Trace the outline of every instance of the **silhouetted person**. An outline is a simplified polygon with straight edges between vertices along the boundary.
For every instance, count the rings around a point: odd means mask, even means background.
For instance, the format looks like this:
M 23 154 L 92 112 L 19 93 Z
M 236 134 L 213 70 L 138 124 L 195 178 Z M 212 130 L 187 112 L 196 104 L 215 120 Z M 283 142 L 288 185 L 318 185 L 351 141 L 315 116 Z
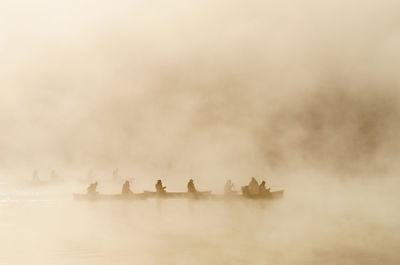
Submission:
M 263 180 L 259 186 L 259 194 L 261 195 L 266 194 L 268 193 L 270 189 L 268 188 L 267 190 L 266 186 L 266 182 L 264 181 Z
M 157 193 L 162 194 L 166 192 L 166 190 L 165 192 L 166 186 L 163 186 L 162 181 L 159 179 L 155 185 L 156 191 Z
M 259 192 L 259 185 L 257 181 L 253 176 L 248 186 L 248 190 L 250 195 L 257 195 Z
M 119 175 L 119 170 L 120 169 L 116 168 L 113 170 L 112 179 L 115 181 L 119 181 L 121 179 Z
M 51 181 L 57 181 L 58 179 L 58 177 L 55 171 L 53 169 L 50 174 L 50 177 Z
M 225 185 L 224 188 L 224 194 L 231 194 L 235 193 L 233 189 L 234 186 L 232 182 L 230 181 L 232 180 L 228 180 Z
M 96 189 L 97 189 L 97 185 L 98 185 L 97 181 L 94 183 L 90 184 L 88 188 L 87 187 L 87 191 L 88 195 L 96 195 L 98 193 Z
M 39 176 L 38 175 L 38 171 L 36 170 L 34 170 L 32 178 L 33 183 L 34 182 L 40 182 Z
M 245 196 L 249 195 L 249 186 L 243 186 L 241 187 L 242 191 L 242 194 Z
M 125 181 L 125 182 L 122 187 L 122 195 L 129 195 L 133 194 L 133 193 L 130 188 L 130 183 L 129 181 Z
M 193 179 L 190 179 L 187 185 L 188 191 L 188 193 L 196 193 L 197 191 L 194 185 Z

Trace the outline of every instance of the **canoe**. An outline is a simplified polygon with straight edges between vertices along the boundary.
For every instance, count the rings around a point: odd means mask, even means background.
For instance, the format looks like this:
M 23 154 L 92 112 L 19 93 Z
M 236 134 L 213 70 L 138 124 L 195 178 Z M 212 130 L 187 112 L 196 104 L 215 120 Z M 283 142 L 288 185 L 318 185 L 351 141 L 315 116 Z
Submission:
M 284 194 L 284 190 L 280 190 L 276 191 L 269 191 L 263 194 L 252 195 L 248 194 L 243 194 L 243 197 L 251 199 L 277 199 L 282 198 Z
M 41 187 L 46 186 L 57 185 L 64 182 L 63 181 L 62 179 L 58 179 L 56 180 L 42 180 L 32 181 L 32 180 L 27 182 L 28 185 L 30 186 Z
M 159 193 L 152 191 L 144 191 L 144 195 L 145 193 L 148 197 L 161 198 L 179 198 L 198 199 L 206 199 L 211 197 L 211 191 L 200 191 L 195 193 L 183 192 L 169 192 Z
M 233 194 L 214 194 L 210 195 L 211 199 L 220 200 L 234 200 L 253 199 L 268 200 L 282 198 L 285 191 L 281 190 L 277 190 L 279 191 L 273 191 L 266 194 L 260 195 L 253 195 Z
M 119 200 L 123 200 L 127 201 L 140 199 L 153 198 L 159 198 L 163 199 L 172 198 L 199 199 L 231 200 L 232 199 L 246 199 L 269 200 L 282 198 L 284 194 L 284 190 L 279 190 L 277 191 L 271 191 L 267 193 L 260 195 L 252 195 L 230 194 L 223 195 L 217 194 L 212 194 L 211 191 L 204 191 L 195 193 L 181 192 L 167 192 L 160 194 L 156 192 L 150 191 L 144 191 L 144 193 L 135 193 L 130 195 L 112 194 L 93 194 L 95 195 L 73 193 L 73 198 L 80 201 L 84 200 L 89 201 L 100 201 Z
M 82 194 L 74 193 L 73 195 L 73 199 L 83 201 L 81 200 L 92 201 L 97 201 L 118 200 L 129 200 L 146 199 L 146 194 L 142 193 L 135 193 L 130 195 L 114 194 Z

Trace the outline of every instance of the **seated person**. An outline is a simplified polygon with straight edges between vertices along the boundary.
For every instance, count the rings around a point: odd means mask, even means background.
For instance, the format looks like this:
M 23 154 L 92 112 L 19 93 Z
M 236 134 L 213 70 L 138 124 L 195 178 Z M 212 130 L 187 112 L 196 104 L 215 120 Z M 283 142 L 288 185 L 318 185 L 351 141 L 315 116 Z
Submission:
M 266 186 L 266 182 L 264 181 L 263 180 L 259 187 L 259 194 L 261 195 L 266 194 L 270 191 L 269 187 L 267 190 Z
M 259 185 L 256 179 L 253 177 L 250 182 L 248 186 L 249 190 L 248 190 L 250 195 L 257 195 L 259 192 Z
M 228 180 L 225 185 L 224 188 L 224 194 L 229 195 L 229 194 L 233 194 L 236 192 L 233 189 L 234 186 L 232 182 L 230 181 L 232 180 Z
M 193 179 L 190 179 L 187 185 L 188 191 L 188 193 L 196 193 L 197 191 L 194 185 Z
M 122 187 L 122 195 L 132 195 L 133 193 L 130 188 L 130 183 L 129 181 L 125 181 L 125 182 Z
M 53 169 L 50 174 L 51 181 L 58 181 L 58 177 L 55 171 Z
M 155 185 L 156 191 L 157 193 L 162 194 L 166 192 L 166 186 L 163 186 L 162 181 L 159 179 Z
M 121 179 L 121 177 L 119 175 L 119 170 L 120 169 L 116 168 L 113 170 L 112 177 L 113 181 L 120 181 Z
M 88 195 L 95 195 L 99 193 L 96 191 L 98 183 L 97 184 L 97 180 L 95 183 L 90 184 L 88 188 L 87 187 L 87 191 Z
M 38 171 L 36 170 L 34 170 L 32 178 L 33 183 L 34 182 L 40 182 L 39 176 L 38 175 Z

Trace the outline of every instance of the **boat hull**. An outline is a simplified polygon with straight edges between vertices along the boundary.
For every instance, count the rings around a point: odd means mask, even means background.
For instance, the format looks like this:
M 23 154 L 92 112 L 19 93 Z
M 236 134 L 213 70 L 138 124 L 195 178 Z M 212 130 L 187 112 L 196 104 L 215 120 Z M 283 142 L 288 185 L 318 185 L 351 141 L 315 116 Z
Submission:
M 165 199 L 166 198 L 177 198 L 196 199 L 208 199 L 212 197 L 211 191 L 205 191 L 193 193 L 183 192 L 171 192 L 159 193 L 151 191 L 145 191 L 144 194 L 146 194 L 148 198 L 149 197 Z
M 80 201 L 100 201 L 121 200 L 125 200 L 130 201 L 128 200 L 146 199 L 147 196 L 143 193 L 127 195 L 117 194 L 80 194 L 74 193 L 73 196 L 74 199 Z
M 146 191 L 143 193 L 138 193 L 129 195 L 113 194 L 73 194 L 73 199 L 80 201 L 105 201 L 120 200 L 127 201 L 134 200 L 151 198 L 164 199 L 169 199 L 173 198 L 180 199 L 210 199 L 219 200 L 244 199 L 265 200 L 269 200 L 282 198 L 284 194 L 284 190 L 280 190 L 276 191 L 268 192 L 261 195 L 246 195 L 236 194 L 222 195 L 212 194 L 211 191 L 207 191 L 194 193 L 182 192 L 171 192 L 159 193 L 150 191 Z
M 284 194 L 284 190 L 279 190 L 277 191 L 269 191 L 263 194 L 252 195 L 248 194 L 243 194 L 242 196 L 246 198 L 253 199 L 277 199 L 282 198 Z

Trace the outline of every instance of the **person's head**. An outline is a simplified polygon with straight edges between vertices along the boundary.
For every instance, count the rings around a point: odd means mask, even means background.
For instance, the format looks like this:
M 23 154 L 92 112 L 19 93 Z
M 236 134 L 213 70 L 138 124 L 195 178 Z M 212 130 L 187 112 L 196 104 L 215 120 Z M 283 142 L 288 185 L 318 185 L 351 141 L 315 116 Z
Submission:
M 262 181 L 261 185 L 265 185 L 267 183 L 264 181 Z
M 158 178 L 157 183 L 161 183 L 161 180 L 159 179 Z
M 191 179 L 188 181 L 192 183 L 193 181 L 193 179 Z
M 251 179 L 252 181 L 256 181 L 256 180 L 253 176 Z

